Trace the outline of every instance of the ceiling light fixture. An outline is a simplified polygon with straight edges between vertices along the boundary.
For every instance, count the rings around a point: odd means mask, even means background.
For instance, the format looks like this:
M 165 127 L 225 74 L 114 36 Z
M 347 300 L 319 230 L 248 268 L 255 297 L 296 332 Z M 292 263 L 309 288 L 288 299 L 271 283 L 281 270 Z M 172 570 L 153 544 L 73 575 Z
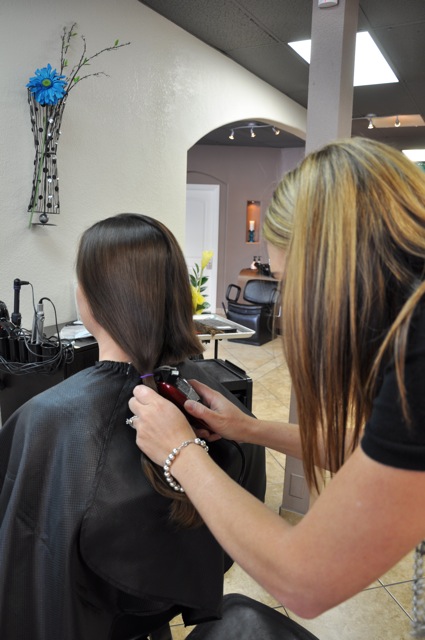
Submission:
M 357 33 L 355 53 L 354 78 L 353 82 L 354 86 L 360 86 L 398 82 L 398 79 L 385 59 L 383 55 L 369 33 L 366 31 Z M 305 60 L 310 64 L 311 52 L 311 40 L 305 40 L 296 42 L 289 42 L 288 45 L 292 48 Z
M 271 129 L 276 137 L 281 133 L 280 129 L 272 125 L 264 124 L 258 124 L 251 122 L 245 125 L 235 126 L 231 128 L 229 137 L 230 141 L 235 139 L 235 132 L 239 130 L 249 130 L 250 138 L 256 138 L 256 129 Z
M 425 160 L 425 149 L 411 149 L 407 150 L 402 151 L 411 161 L 416 162 L 424 162 Z
M 367 114 L 352 118 L 353 122 L 359 120 L 367 120 L 367 129 L 383 129 L 403 126 L 403 128 L 408 127 L 425 127 L 425 121 L 420 114 L 409 114 L 395 115 L 393 114 L 382 116 L 375 113 L 367 113 Z
M 367 120 L 372 119 L 374 127 L 378 129 L 385 128 L 393 128 L 394 126 L 411 127 L 425 127 L 425 121 L 420 114 L 392 114 L 380 116 L 376 114 L 368 113 L 363 116 L 353 118 L 353 120 L 361 120 L 359 119 Z
M 373 129 L 375 128 L 375 124 L 374 120 L 377 116 L 377 114 L 373 113 L 368 113 L 362 117 L 368 120 L 368 129 Z M 353 118 L 353 120 L 356 120 L 360 118 L 358 118 Z

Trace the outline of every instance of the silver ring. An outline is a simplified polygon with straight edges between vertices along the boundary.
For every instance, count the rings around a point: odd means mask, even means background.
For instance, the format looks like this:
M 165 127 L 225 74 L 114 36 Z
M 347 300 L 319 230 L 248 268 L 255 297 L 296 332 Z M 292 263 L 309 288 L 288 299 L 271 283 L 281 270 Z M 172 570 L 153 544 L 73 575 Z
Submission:
M 134 420 L 138 418 L 135 415 L 127 419 L 126 420 L 126 424 L 132 427 L 132 428 L 136 428 L 134 424 L 133 423 Z

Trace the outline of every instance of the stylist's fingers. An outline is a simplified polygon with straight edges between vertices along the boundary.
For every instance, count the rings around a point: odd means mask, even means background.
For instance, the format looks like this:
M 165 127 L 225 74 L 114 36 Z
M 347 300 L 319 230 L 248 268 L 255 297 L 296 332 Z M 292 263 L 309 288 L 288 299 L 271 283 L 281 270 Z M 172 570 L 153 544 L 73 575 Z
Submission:
M 216 428 L 222 420 L 221 416 L 207 406 L 200 402 L 192 400 L 187 400 L 184 405 L 185 410 L 194 417 L 203 421 L 215 432 Z
M 195 390 L 200 396 L 203 404 L 209 407 L 214 411 L 214 406 L 218 398 L 223 397 L 219 393 L 215 391 L 208 386 L 196 380 L 188 380 Z
M 213 433 L 207 429 L 194 426 L 194 429 L 197 437 L 198 437 L 209 442 L 213 442 L 218 440 L 222 438 L 222 436 L 216 433 Z
M 154 390 L 149 387 L 145 385 L 140 384 L 135 387 L 133 391 L 133 397 L 130 401 L 130 403 L 134 401 L 142 405 L 148 405 L 153 403 L 157 397 L 159 398 L 158 394 Z
M 137 430 L 136 441 L 139 448 L 151 459 L 158 464 L 163 464 L 172 449 L 178 446 L 186 439 L 193 438 L 193 431 L 181 411 L 170 402 L 162 397 L 153 390 L 143 385 L 138 385 L 133 391 L 133 396 L 129 401 L 129 409 L 133 413 L 132 426 Z
M 133 391 L 133 396 L 129 402 L 129 407 L 135 416 L 133 419 L 133 426 L 137 429 L 139 429 L 141 425 L 141 420 L 135 419 L 143 416 L 144 423 L 150 425 L 150 429 L 156 431 L 157 427 L 157 421 L 152 419 L 155 414 L 157 414 L 160 408 L 160 403 L 162 399 L 155 391 L 144 385 L 137 385 Z
M 243 414 L 240 411 L 237 407 L 220 393 L 211 389 L 207 386 L 194 380 L 189 381 L 202 398 L 202 403 L 189 400 L 185 402 L 184 409 L 195 418 L 206 423 L 211 431 L 226 438 L 234 439 L 236 434 L 235 425 Z

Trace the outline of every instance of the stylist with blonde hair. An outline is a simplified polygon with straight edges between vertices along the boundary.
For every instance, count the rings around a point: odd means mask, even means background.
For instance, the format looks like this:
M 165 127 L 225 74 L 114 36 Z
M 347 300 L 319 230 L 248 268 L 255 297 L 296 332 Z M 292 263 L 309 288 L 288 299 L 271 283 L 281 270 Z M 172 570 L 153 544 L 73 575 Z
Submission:
M 206 406 L 187 401 L 187 411 L 207 422 L 215 434 L 228 439 L 257 443 L 303 460 L 309 486 L 317 484 L 315 468 L 332 470 L 334 477 L 299 524 L 294 528 L 230 480 L 200 446 L 188 446 L 177 455 L 169 468 L 219 542 L 244 569 L 286 607 L 305 618 L 312 618 L 353 596 L 379 578 L 425 538 L 425 174 L 398 151 L 376 142 L 360 138 L 337 141 L 306 157 L 299 167 L 285 176 L 276 191 L 266 217 L 264 235 L 269 244 L 273 271 L 283 270 L 283 344 L 298 407 L 299 425 L 257 420 L 242 414 L 219 394 L 202 385 L 194 383 Z M 137 444 L 149 458 L 162 465 L 172 449 L 195 435 L 180 411 L 145 386 L 137 386 L 129 405 L 136 418 Z

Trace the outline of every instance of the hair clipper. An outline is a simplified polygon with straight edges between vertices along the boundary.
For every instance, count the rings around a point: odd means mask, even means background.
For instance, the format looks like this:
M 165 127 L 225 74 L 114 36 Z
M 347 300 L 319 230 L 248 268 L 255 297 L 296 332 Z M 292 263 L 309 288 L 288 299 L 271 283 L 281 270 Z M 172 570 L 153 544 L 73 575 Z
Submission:
M 205 422 L 190 415 L 184 408 L 185 401 L 190 399 L 201 403 L 201 399 L 194 389 L 184 377 L 182 377 L 179 371 L 176 367 L 164 365 L 159 367 L 154 370 L 154 379 L 156 383 L 158 392 L 161 396 L 167 399 L 177 406 L 183 413 L 193 428 L 203 428 L 212 431 Z

